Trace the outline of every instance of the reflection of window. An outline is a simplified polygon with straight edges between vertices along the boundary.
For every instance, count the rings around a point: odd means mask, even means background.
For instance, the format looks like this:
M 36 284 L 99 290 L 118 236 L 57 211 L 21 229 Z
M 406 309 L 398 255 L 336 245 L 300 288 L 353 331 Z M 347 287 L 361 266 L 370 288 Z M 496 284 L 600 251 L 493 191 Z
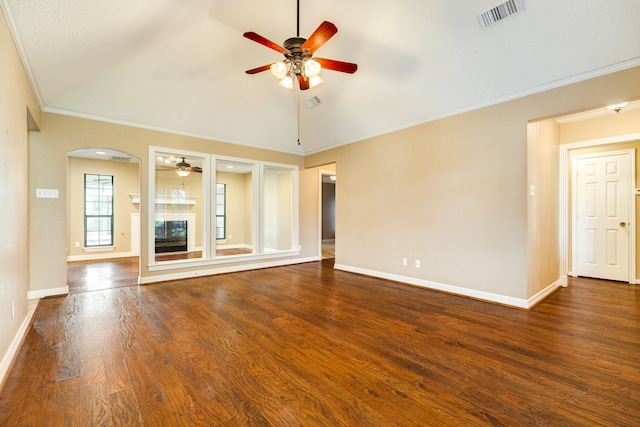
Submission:
M 171 195 L 172 199 L 186 199 L 187 195 L 186 189 L 182 188 L 172 188 L 171 191 Z
M 109 175 L 89 174 L 85 174 L 85 247 L 98 246 L 113 246 L 113 176 Z
M 226 239 L 226 184 L 222 183 L 216 183 L 216 213 L 215 218 L 216 240 Z
M 298 249 L 298 205 L 297 166 L 220 156 L 213 154 L 193 152 L 180 152 L 158 147 L 151 147 L 150 162 L 156 165 L 150 170 L 149 193 L 151 213 L 149 219 L 149 258 L 157 264 L 149 266 L 152 271 L 179 268 L 197 258 L 204 265 L 286 256 L 292 256 Z M 198 170 L 187 178 L 178 177 L 173 166 L 164 160 L 172 156 L 183 158 Z M 186 233 L 187 249 L 172 247 L 165 252 L 188 252 L 170 258 L 156 255 L 168 245 L 168 240 L 176 241 Z M 186 228 L 169 223 L 169 221 L 186 221 Z

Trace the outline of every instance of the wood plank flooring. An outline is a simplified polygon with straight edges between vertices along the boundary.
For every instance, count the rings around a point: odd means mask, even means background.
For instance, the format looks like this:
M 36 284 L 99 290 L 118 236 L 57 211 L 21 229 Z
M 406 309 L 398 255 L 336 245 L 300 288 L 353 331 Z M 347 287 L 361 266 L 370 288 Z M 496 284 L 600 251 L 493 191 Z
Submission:
M 572 279 L 569 288 L 561 289 L 530 312 L 522 311 L 331 269 L 332 263 L 317 262 L 299 265 L 147 285 L 86 292 L 42 300 L 0 396 L 0 426 L 283 426 L 296 425 L 311 426 L 637 426 L 640 419 L 640 292 L 636 286 L 588 279 Z
M 139 257 L 124 257 L 126 258 L 109 259 L 94 261 L 75 261 L 67 263 L 67 284 L 70 294 L 130 286 L 137 284 L 139 272 Z

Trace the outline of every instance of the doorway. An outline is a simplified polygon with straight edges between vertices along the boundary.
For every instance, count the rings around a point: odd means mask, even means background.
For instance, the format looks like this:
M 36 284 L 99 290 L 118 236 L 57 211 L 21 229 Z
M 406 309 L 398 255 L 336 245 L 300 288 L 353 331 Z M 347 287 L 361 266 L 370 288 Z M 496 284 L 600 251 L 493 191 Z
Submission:
M 576 248 L 576 244 L 573 240 L 575 235 L 572 213 L 572 187 L 570 178 L 573 174 L 571 160 L 572 156 L 583 154 L 587 152 L 598 152 L 613 151 L 618 148 L 623 149 L 631 148 L 637 150 L 640 146 L 640 132 L 612 137 L 607 137 L 571 143 L 560 145 L 560 211 L 559 222 L 561 277 L 572 276 L 577 278 L 573 253 Z M 634 222 L 636 218 L 635 199 L 631 204 L 631 219 L 629 249 L 629 284 L 636 284 L 636 230 Z M 635 176 L 635 169 L 631 170 L 632 181 Z M 630 192 L 635 194 L 635 181 Z
M 335 259 L 336 221 L 336 184 L 337 180 L 335 171 L 327 170 L 320 170 L 319 175 L 319 226 L 319 238 L 320 246 L 319 250 L 321 259 Z
M 139 206 L 140 174 L 139 159 L 126 153 L 102 148 L 89 148 L 70 151 L 68 155 L 67 180 L 67 233 L 66 237 L 67 257 L 67 284 L 70 294 L 92 290 L 107 289 L 124 286 L 137 285 L 140 271 L 140 215 Z M 97 182 L 105 185 L 93 185 Z
M 572 165 L 572 213 L 573 223 L 572 238 L 574 275 L 579 276 L 626 282 L 630 281 L 631 256 L 635 253 L 630 244 L 634 230 L 635 220 L 631 222 L 634 202 L 632 193 L 634 170 L 634 150 L 615 151 L 573 156 Z

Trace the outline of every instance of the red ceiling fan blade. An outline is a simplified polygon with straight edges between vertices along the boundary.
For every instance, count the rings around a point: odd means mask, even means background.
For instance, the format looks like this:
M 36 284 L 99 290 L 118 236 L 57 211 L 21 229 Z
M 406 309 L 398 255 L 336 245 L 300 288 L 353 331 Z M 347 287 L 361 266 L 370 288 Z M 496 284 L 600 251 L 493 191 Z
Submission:
M 312 54 L 331 38 L 334 34 L 335 35 L 338 31 L 337 27 L 332 23 L 327 21 L 323 21 L 320 25 L 310 37 L 305 41 L 301 47 L 301 49 L 304 53 L 308 53 Z
M 269 65 L 266 65 L 252 69 L 246 71 L 247 74 L 254 74 L 265 71 L 269 70 L 272 64 L 267 64 Z
M 300 90 L 308 90 L 310 86 L 309 84 L 309 80 L 303 76 L 298 76 L 298 79 Z
M 321 66 L 324 69 L 353 74 L 357 71 L 357 64 L 353 63 L 346 62 L 328 59 L 322 58 L 316 58 L 312 58 L 317 61 Z
M 291 52 L 287 49 L 261 36 L 254 32 L 245 32 L 243 35 L 244 37 L 270 48 L 284 54 L 291 54 Z

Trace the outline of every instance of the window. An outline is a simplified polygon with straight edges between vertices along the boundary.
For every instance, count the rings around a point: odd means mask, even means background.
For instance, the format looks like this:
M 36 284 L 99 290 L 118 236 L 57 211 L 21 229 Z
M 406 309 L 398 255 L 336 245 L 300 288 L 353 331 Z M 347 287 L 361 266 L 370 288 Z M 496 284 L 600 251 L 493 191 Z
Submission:
M 216 183 L 216 203 L 215 222 L 216 240 L 222 240 L 226 239 L 226 184 L 222 183 Z
M 113 226 L 114 222 L 113 213 L 113 176 L 109 175 L 89 174 L 85 174 L 85 181 L 84 185 L 85 193 L 85 247 L 106 246 L 113 246 Z

